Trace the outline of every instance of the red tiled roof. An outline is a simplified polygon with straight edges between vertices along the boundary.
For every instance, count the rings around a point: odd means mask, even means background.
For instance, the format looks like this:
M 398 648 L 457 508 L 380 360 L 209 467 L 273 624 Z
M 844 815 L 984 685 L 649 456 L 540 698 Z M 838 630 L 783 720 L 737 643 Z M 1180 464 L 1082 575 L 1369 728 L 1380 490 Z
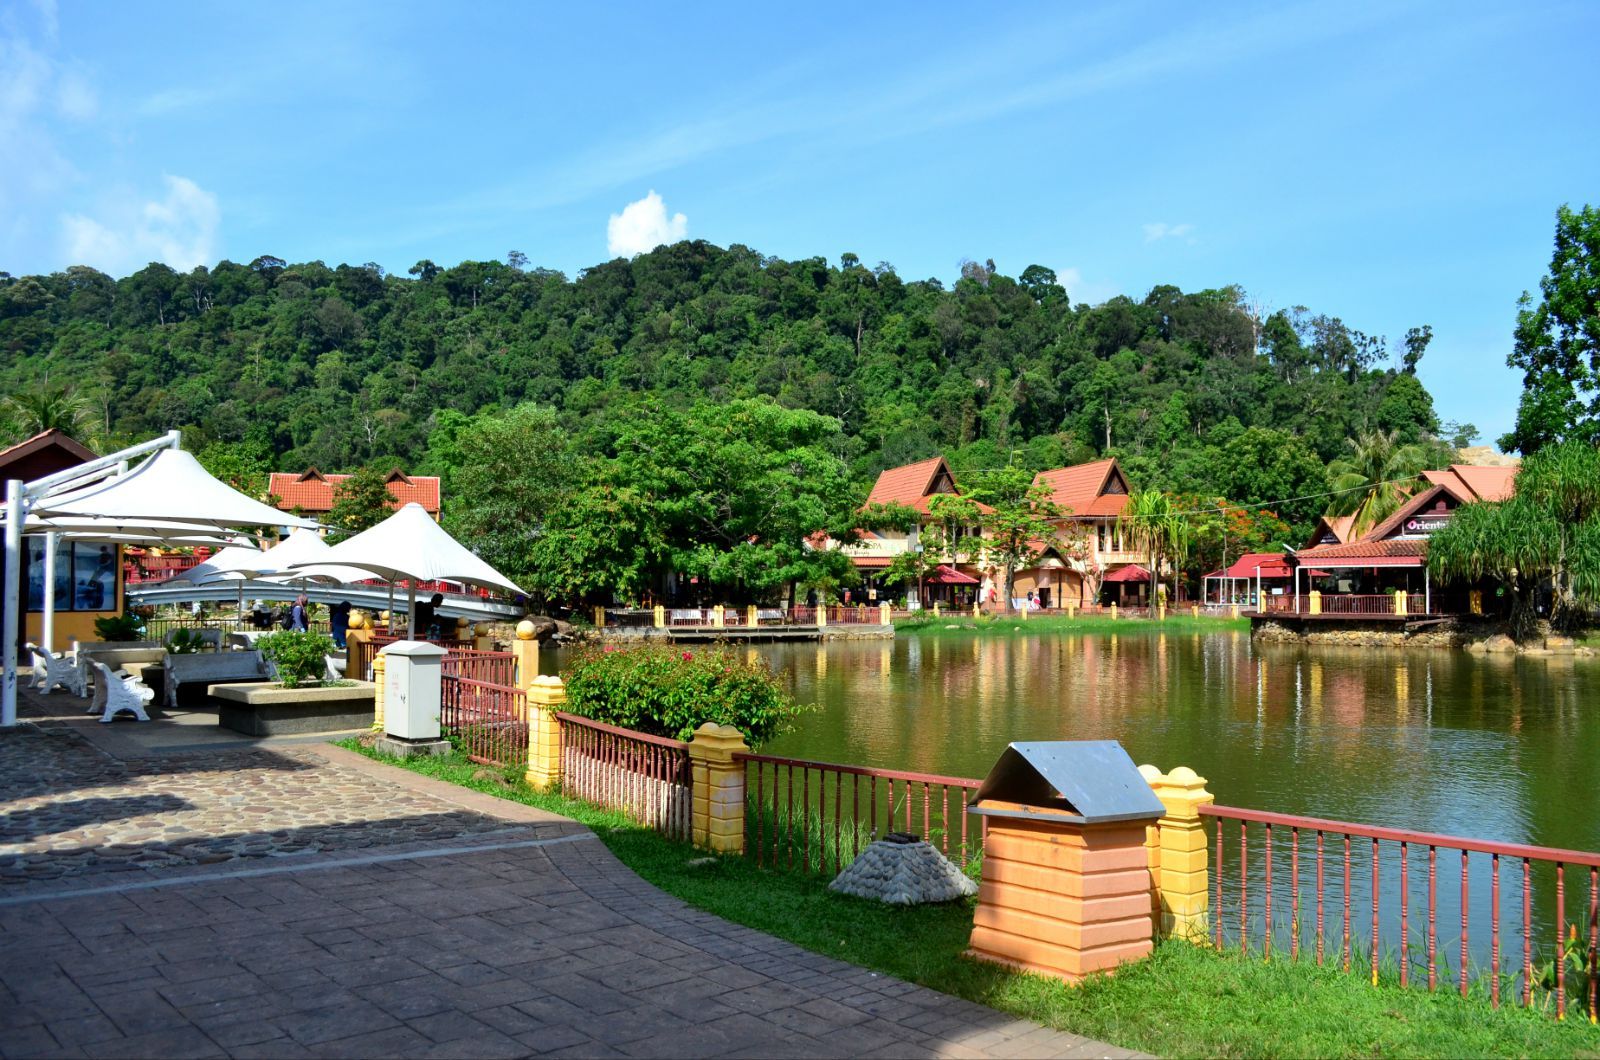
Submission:
M 882 471 L 867 498 L 867 504 L 889 504 L 896 503 L 916 507 L 916 503 L 926 497 L 941 468 L 948 470 L 941 455 L 918 462 Z M 926 512 L 925 506 L 918 509 Z
M 1122 475 L 1113 457 L 1102 460 L 1038 473 L 1034 484 L 1046 486 L 1050 491 L 1050 500 L 1071 515 L 1115 517 L 1121 514 L 1127 503 L 1127 494 L 1109 494 L 1104 491 L 1113 474 Z
M 1217 576 L 1232 578 L 1253 578 L 1257 576 L 1268 579 L 1290 577 L 1290 571 L 1284 556 L 1279 553 L 1254 553 L 1244 555 L 1224 570 L 1219 572 Z
M 1299 553 L 1299 558 L 1303 564 L 1342 566 L 1421 566 L 1426 553 L 1426 540 L 1421 538 L 1387 539 L 1366 538 L 1361 541 L 1306 550 Z M 1351 560 L 1362 561 L 1358 564 L 1335 562 Z
M 963 585 L 972 585 L 979 584 L 978 579 L 947 565 L 941 565 L 932 572 L 928 574 L 925 580 L 930 584 Z
M 890 557 L 872 556 L 851 556 L 851 561 L 854 566 L 864 569 L 883 569 L 889 567 L 893 561 Z
M 1498 501 L 1508 499 L 1514 494 L 1514 479 L 1520 468 L 1516 466 L 1481 466 L 1456 464 L 1443 471 L 1424 471 L 1424 476 L 1431 484 L 1444 486 L 1464 502 L 1482 501 Z
M 1355 515 L 1325 516 L 1319 517 L 1318 525 L 1312 536 L 1312 540 L 1316 540 L 1325 531 L 1333 536 L 1336 543 L 1345 543 L 1351 540 L 1351 532 L 1355 517 Z
M 336 487 L 351 476 L 340 474 L 324 475 L 313 468 L 303 473 L 274 473 L 270 474 L 268 490 L 280 510 L 291 511 L 297 509 L 310 513 L 330 511 L 333 505 Z M 438 515 L 440 508 L 440 478 L 427 476 L 407 476 L 397 470 L 390 474 L 387 484 L 396 508 L 410 502 L 418 502 L 429 514 Z
M 1148 582 L 1150 578 L 1149 571 L 1141 565 L 1135 564 L 1129 564 L 1111 572 L 1103 578 L 1103 583 L 1137 583 Z

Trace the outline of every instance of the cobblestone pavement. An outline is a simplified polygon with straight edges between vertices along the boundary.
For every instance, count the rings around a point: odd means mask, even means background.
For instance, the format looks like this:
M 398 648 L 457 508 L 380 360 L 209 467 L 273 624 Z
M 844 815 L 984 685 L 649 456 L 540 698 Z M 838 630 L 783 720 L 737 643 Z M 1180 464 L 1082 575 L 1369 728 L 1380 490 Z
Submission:
M 538 810 L 452 787 L 327 746 L 112 757 L 70 730 L 24 728 L 0 733 L 0 872 L 0 1056 L 472 1057 L 551 1056 L 1132 1056 L 1126 1052 L 832 960 L 694 909 L 641 881 L 580 825 Z
M 173 754 L 121 760 L 108 756 L 69 728 L 23 728 L 0 739 L 0 892 L 21 882 L 215 863 L 463 836 L 506 828 L 506 821 L 432 797 L 401 790 L 351 768 L 332 765 L 311 748 Z

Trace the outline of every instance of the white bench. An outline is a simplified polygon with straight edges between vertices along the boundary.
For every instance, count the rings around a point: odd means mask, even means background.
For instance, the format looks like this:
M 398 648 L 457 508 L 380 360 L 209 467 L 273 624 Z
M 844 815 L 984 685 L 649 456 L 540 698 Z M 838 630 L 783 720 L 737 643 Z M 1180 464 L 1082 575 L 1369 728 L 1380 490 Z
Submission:
M 258 650 L 203 654 L 168 654 L 164 668 L 165 685 L 164 702 L 167 707 L 176 709 L 179 686 L 186 683 L 212 684 L 217 683 L 267 680 L 270 675 Z
M 154 691 L 144 684 L 139 677 L 128 675 L 120 671 L 114 672 L 103 662 L 95 661 L 93 665 L 97 671 L 95 697 L 89 713 L 100 712 L 100 723 L 110 723 L 117 713 L 130 710 L 138 721 L 150 721 L 144 705 L 154 698 Z
M 30 642 L 27 646 L 32 655 L 35 685 L 41 693 L 47 694 L 57 687 L 63 688 L 70 693 L 82 697 L 88 693 L 75 659 L 60 653 L 50 652 Z

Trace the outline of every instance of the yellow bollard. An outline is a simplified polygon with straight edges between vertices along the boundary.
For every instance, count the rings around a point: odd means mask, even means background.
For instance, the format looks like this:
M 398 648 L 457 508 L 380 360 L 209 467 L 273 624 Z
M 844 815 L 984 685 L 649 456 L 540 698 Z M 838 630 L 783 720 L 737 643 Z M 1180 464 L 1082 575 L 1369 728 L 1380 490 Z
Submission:
M 1320 591 L 1316 590 L 1312 590 L 1309 595 L 1309 604 L 1308 613 L 1312 615 L 1320 615 L 1322 612 L 1322 595 Z
M 1110 617 L 1114 622 L 1118 616 L 1118 606 L 1114 601 L 1110 606 Z
M 747 626 L 755 629 L 758 625 L 758 610 L 756 606 L 752 604 L 747 606 L 746 612 Z
M 1208 844 L 1198 807 L 1214 802 L 1214 795 L 1205 789 L 1206 780 L 1183 765 L 1164 775 L 1151 764 L 1138 767 L 1167 812 L 1147 830 L 1147 846 L 1152 881 L 1153 903 L 1158 919 L 1156 927 L 1158 937 L 1173 937 L 1204 944 L 1208 937 L 1209 883 Z
M 665 609 L 663 605 L 655 605 L 653 612 L 653 622 L 655 628 L 666 628 L 666 622 Z

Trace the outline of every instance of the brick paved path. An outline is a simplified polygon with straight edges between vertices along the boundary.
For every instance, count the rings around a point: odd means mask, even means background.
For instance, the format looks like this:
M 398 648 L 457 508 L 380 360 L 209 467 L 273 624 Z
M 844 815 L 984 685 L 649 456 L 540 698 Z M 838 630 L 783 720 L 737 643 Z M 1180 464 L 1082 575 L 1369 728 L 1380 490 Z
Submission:
M 533 809 L 452 788 L 330 748 L 217 754 L 200 764 L 181 754 L 118 763 L 66 736 L 21 730 L 0 734 L 7 865 L 44 868 L 0 881 L 0 1054 L 7 1056 L 718 1056 L 1133 1056 L 814 954 L 694 909 L 642 882 L 580 825 Z M 18 754 L 38 755 L 39 769 L 19 774 Z M 192 832 L 171 835 L 174 820 Z

